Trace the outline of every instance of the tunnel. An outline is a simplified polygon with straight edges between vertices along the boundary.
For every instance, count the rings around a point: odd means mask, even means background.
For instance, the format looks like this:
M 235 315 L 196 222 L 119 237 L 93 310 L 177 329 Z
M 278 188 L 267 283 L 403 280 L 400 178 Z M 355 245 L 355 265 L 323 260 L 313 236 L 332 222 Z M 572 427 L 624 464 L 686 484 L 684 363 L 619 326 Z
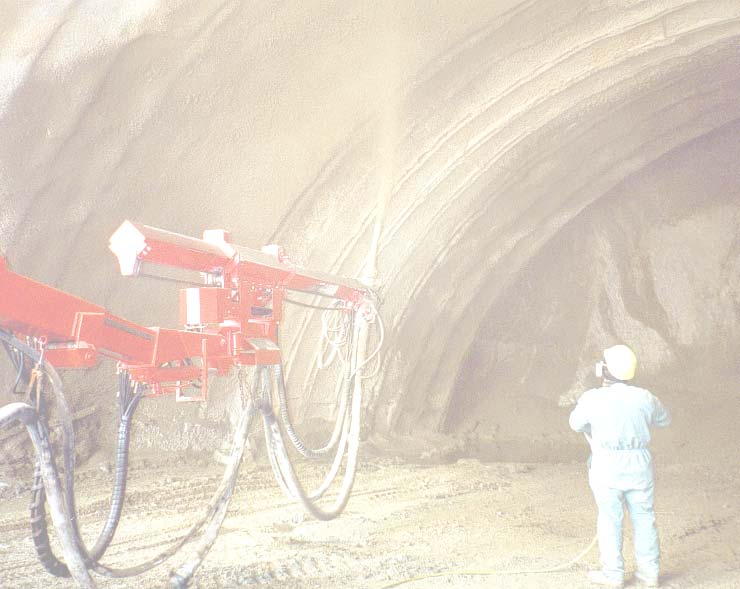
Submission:
M 445 463 L 461 459 L 556 463 L 582 460 L 588 451 L 567 425 L 568 413 L 582 392 L 597 385 L 592 366 L 610 344 L 629 343 L 638 358 L 638 380 L 671 407 L 675 425 L 655 442 L 658 453 L 737 466 L 740 362 L 740 4 L 735 0 L 528 0 L 397 3 L 382 0 L 362 3 L 140 1 L 102 14 L 96 1 L 8 4 L 0 21 L 0 250 L 14 271 L 85 298 L 140 324 L 176 326 L 176 286 L 120 276 L 107 239 L 126 218 L 198 238 L 205 229 L 226 229 L 235 242 L 252 248 L 279 243 L 299 266 L 359 279 L 376 250 L 374 284 L 385 329 L 374 377 L 366 382 L 362 440 L 380 454 Z M 161 398 L 142 404 L 142 421 L 133 431 L 132 447 L 151 452 L 205 452 L 224 442 L 234 425 L 229 381 L 221 379 L 208 406 L 182 405 Z M 315 365 L 318 313 L 290 312 L 283 349 L 293 412 L 304 431 L 326 431 L 332 419 L 332 389 Z M 77 435 L 91 454 L 114 443 L 114 383 L 110 362 L 90 371 L 64 373 L 75 410 L 96 409 Z

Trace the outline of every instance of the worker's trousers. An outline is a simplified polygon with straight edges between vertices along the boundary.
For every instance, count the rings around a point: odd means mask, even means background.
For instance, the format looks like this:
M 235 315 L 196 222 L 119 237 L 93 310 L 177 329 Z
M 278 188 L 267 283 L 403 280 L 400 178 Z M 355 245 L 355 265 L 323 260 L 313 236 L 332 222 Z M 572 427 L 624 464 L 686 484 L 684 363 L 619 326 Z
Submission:
M 609 579 L 619 581 L 624 580 L 624 562 L 622 554 L 624 505 L 626 504 L 633 526 L 636 569 L 642 576 L 657 579 L 659 574 L 659 544 L 655 514 L 653 506 L 654 488 L 652 484 L 645 488 L 624 490 L 612 488 L 591 478 L 590 483 L 598 510 L 597 532 L 601 557 L 602 570 Z

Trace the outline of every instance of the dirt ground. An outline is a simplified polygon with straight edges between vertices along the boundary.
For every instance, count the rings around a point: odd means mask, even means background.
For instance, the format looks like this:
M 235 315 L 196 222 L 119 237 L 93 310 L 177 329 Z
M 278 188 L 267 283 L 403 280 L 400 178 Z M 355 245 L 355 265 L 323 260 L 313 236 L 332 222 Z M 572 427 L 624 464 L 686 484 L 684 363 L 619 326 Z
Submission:
M 316 521 L 282 495 L 265 460 L 246 458 L 222 532 L 192 586 L 204 589 L 228 587 L 352 588 L 380 589 L 403 579 L 446 571 L 503 571 L 495 576 L 459 575 L 419 580 L 404 586 L 412 589 L 444 587 L 557 588 L 588 588 L 584 572 L 597 564 L 597 549 L 567 571 L 547 574 L 514 574 L 519 570 L 549 568 L 568 561 L 587 546 L 594 535 L 595 514 L 582 463 L 500 463 L 466 459 L 446 464 L 426 464 L 374 455 L 371 447 L 365 451 L 350 503 L 340 519 L 329 522 Z M 740 586 L 740 501 L 740 467 L 738 463 L 713 466 L 697 463 L 659 464 L 656 509 L 659 515 L 665 587 L 718 589 Z M 104 561 L 114 566 L 138 563 L 163 548 L 199 516 L 221 477 L 221 466 L 211 458 L 202 457 L 178 464 L 172 456 L 146 457 L 140 453 L 132 458 L 127 501 L 121 526 Z M 36 561 L 28 524 L 28 481 L 5 480 L 0 486 L 0 587 L 6 589 L 74 587 L 73 582 L 50 577 Z M 85 534 L 92 536 L 105 516 L 112 477 L 106 456 L 97 454 L 78 470 L 79 505 Z M 182 554 L 143 577 L 125 580 L 97 578 L 100 588 L 165 587 L 168 569 L 182 560 Z M 303 475 L 310 481 L 319 479 L 318 466 Z M 632 559 L 627 548 L 627 569 L 632 571 Z

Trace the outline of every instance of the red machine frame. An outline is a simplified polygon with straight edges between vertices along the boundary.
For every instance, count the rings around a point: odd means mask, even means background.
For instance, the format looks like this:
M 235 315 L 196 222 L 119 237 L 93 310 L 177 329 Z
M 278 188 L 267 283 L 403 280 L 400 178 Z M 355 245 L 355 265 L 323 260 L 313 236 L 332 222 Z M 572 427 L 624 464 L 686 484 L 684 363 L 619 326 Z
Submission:
M 276 332 L 281 321 L 284 294 L 287 289 L 344 301 L 347 312 L 362 305 L 370 291 L 359 281 L 300 269 L 294 266 L 278 246 L 267 246 L 261 251 L 231 244 L 228 233 L 221 230 L 206 231 L 202 240 L 126 221 L 111 235 L 109 248 L 117 256 L 122 275 L 135 276 L 150 268 L 167 267 L 200 275 L 203 286 L 181 289 L 180 294 L 180 318 L 185 330 L 142 326 L 108 312 L 102 307 L 10 271 L 4 258 L 0 257 L 0 327 L 21 336 L 33 337 L 43 347 L 46 360 L 58 368 L 87 368 L 95 365 L 100 356 L 114 359 L 131 374 L 132 379 L 147 384 L 151 396 L 175 392 L 177 400 L 205 400 L 209 373 L 226 374 L 232 365 L 275 364 L 281 362 Z M 200 388 L 200 394 L 186 396 L 185 389 Z

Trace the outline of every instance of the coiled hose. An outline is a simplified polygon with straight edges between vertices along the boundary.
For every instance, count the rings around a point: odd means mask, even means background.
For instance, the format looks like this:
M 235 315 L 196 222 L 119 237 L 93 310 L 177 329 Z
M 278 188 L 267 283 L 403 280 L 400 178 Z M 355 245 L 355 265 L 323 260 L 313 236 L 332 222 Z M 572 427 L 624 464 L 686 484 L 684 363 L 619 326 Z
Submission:
M 288 403 L 284 373 L 281 365 L 275 365 L 274 370 L 277 383 L 279 406 L 282 423 L 286 434 L 298 452 L 306 458 L 316 460 L 321 458 L 336 448 L 341 436 L 347 409 L 351 386 L 347 362 L 347 367 L 342 378 L 339 408 L 337 412 L 337 418 L 329 441 L 323 447 L 315 449 L 309 448 L 296 432 L 292 424 Z
M 81 552 L 88 555 L 85 560 L 88 568 L 97 562 L 104 554 L 112 540 L 119 522 L 124 503 L 127 479 L 130 432 L 133 414 L 141 398 L 137 384 L 132 384 L 127 371 L 121 371 L 118 378 L 119 384 L 118 396 L 119 402 L 119 426 L 113 489 L 109 513 L 102 530 L 92 549 L 88 551 L 84 545 L 80 543 Z M 67 566 L 59 560 L 50 547 L 45 508 L 46 496 L 39 466 L 37 462 L 33 483 L 30 508 L 32 536 L 39 560 L 46 570 L 53 575 L 60 577 L 69 577 L 70 573 Z
M 242 413 L 234 435 L 231 452 L 228 460 L 222 484 L 217 494 L 218 500 L 213 507 L 213 512 L 209 522 L 200 540 L 190 556 L 177 568 L 170 572 L 170 586 L 174 589 L 184 589 L 189 586 L 191 579 L 211 548 L 217 537 L 226 514 L 236 481 L 252 419 L 254 414 L 254 406 L 249 398 Z
M 340 402 L 339 412 L 336 424 L 341 425 L 341 432 L 332 465 L 321 484 L 313 491 L 307 494 L 308 498 L 313 501 L 320 499 L 331 485 L 340 469 L 348 442 L 350 420 L 348 406 L 348 399 L 344 396 Z M 285 387 L 282 369 L 281 365 L 275 365 L 276 378 L 278 391 L 282 391 L 279 402 L 283 421 L 283 425 L 285 432 L 299 451 L 296 441 L 291 435 L 292 428 L 287 414 L 282 410 L 288 405 L 285 396 Z M 287 482 L 276 460 L 274 453 L 267 452 L 275 475 L 281 488 L 288 497 L 298 501 L 298 496 Z M 344 388 L 349 395 L 351 381 L 347 378 L 348 382 L 346 386 L 342 383 Z
M 238 473 L 238 465 L 231 467 L 227 465 L 221 482 L 214 494 L 203 516 L 191 526 L 189 530 L 169 547 L 150 559 L 135 565 L 124 568 L 112 568 L 96 562 L 92 568 L 94 572 L 107 577 L 118 578 L 137 576 L 144 573 L 161 564 L 176 554 L 184 545 L 192 540 L 201 530 L 205 525 L 207 530 L 213 530 L 213 526 L 217 525 L 216 534 L 225 514 Z M 192 568 L 191 573 L 187 576 L 187 569 L 173 571 L 172 575 L 181 577 L 180 581 L 171 578 L 171 583 L 176 587 L 187 587 L 191 577 L 213 543 L 202 540 L 196 555 L 200 560 L 192 566 L 193 558 L 190 561 Z M 243 453 L 244 442 L 239 441 L 242 445 L 238 455 Z M 251 405 L 248 410 L 250 421 L 252 412 Z M 231 457 L 236 450 L 232 446 Z
M 56 398 L 62 432 L 64 475 L 64 485 L 60 480 L 52 455 L 51 445 L 43 419 L 32 406 L 22 403 L 13 403 L 0 408 L 0 427 L 15 420 L 21 420 L 27 427 L 36 450 L 53 524 L 59 537 L 66 564 L 59 563 L 59 570 L 64 565 L 82 589 L 95 589 L 96 585 L 88 573 L 88 568 L 101 575 L 114 578 L 134 576 L 144 573 L 164 562 L 180 550 L 187 542 L 191 541 L 207 523 L 212 530 L 213 522 L 223 518 L 224 502 L 228 503 L 239 468 L 227 468 L 221 482 L 202 517 L 182 536 L 169 547 L 147 561 L 125 568 L 110 568 L 92 560 L 86 552 L 77 527 L 74 494 L 74 436 L 71 414 L 63 392 L 60 378 L 52 366 L 42 361 L 41 354 L 36 350 L 26 345 L 9 333 L 0 329 L 0 339 L 36 363 L 48 376 Z M 252 407 L 250 403 L 245 409 L 251 423 Z M 237 450 L 241 456 L 246 438 L 234 442 L 241 444 L 242 450 Z M 207 550 L 201 550 L 203 558 Z
M 333 482 L 341 466 L 347 445 L 349 433 L 350 413 L 348 406 L 352 385 L 351 372 L 352 350 L 352 336 L 354 332 L 356 313 L 353 309 L 348 322 L 348 333 L 341 339 L 347 344 L 345 356 L 342 360 L 344 372 L 337 386 L 340 390 L 340 396 L 336 419 L 330 439 L 323 447 L 316 449 L 308 448 L 293 427 L 287 399 L 287 389 L 282 365 L 273 365 L 274 380 L 277 384 L 278 398 L 283 430 L 299 453 L 309 459 L 318 460 L 332 450 L 336 450 L 332 465 L 321 484 L 314 491 L 305 494 L 311 502 L 320 499 Z M 279 486 L 288 497 L 295 500 L 301 499 L 288 482 L 277 461 L 275 453 L 268 450 L 268 456 Z M 256 382 L 261 383 L 267 371 L 258 371 L 255 375 Z M 335 307 L 325 308 L 324 313 L 340 310 Z M 263 386 L 269 386 L 266 382 Z
M 74 471 L 75 465 L 74 442 L 74 433 L 72 415 L 69 405 L 64 395 L 61 380 L 55 369 L 43 359 L 42 353 L 24 343 L 10 333 L 0 329 L 0 339 L 22 355 L 31 360 L 46 374 L 52 386 L 57 405 L 58 415 L 62 433 L 64 480 L 64 491 L 65 509 L 78 537 L 74 493 Z M 43 416 L 39 416 L 39 420 L 43 421 Z
M 336 518 L 346 506 L 353 486 L 356 472 L 360 433 L 360 420 L 362 401 L 362 384 L 361 377 L 355 367 L 357 363 L 357 346 L 349 346 L 353 351 L 347 364 L 350 368 L 348 386 L 352 389 L 351 402 L 344 421 L 349 423 L 347 430 L 347 462 L 343 479 L 337 498 L 329 509 L 325 510 L 317 506 L 313 497 L 305 491 L 297 477 L 290 458 L 285 447 L 281 430 L 277 422 L 272 406 L 272 379 L 268 378 L 267 367 L 256 367 L 255 381 L 262 381 L 262 394 L 257 401 L 263 420 L 267 451 L 276 478 L 290 497 L 299 500 L 307 511 L 319 520 L 330 520 Z M 337 465 L 341 462 L 344 452 L 343 446 L 334 458 Z M 353 340 L 356 340 L 360 328 L 358 323 L 353 330 Z M 277 382 L 282 382 L 282 378 L 277 378 Z
M 5 341 L 3 340 L 3 345 L 16 371 L 16 378 L 10 390 L 14 393 L 18 391 L 18 387 L 23 377 L 24 371 L 24 359 L 23 355 Z
M 61 484 L 52 455 L 52 450 L 48 432 L 42 420 L 34 408 L 25 403 L 10 403 L 0 408 L 0 428 L 5 426 L 15 421 L 20 421 L 25 425 L 34 447 L 44 485 L 47 490 L 52 521 L 58 533 L 61 546 L 71 575 L 82 589 L 95 589 L 96 585 L 89 574 L 83 556 L 78 550 L 75 534 L 75 529 L 65 510 L 65 502 Z
M 118 578 L 136 576 L 142 574 L 163 563 L 177 553 L 183 546 L 194 538 L 205 525 L 210 531 L 215 521 L 223 521 L 222 509 L 225 514 L 238 473 L 238 463 L 234 463 L 234 455 L 242 456 L 244 447 L 246 443 L 246 436 L 237 435 L 241 430 L 240 424 L 234 439 L 230 455 L 230 460 L 225 469 L 221 482 L 212 497 L 202 517 L 193 524 L 189 530 L 167 548 L 150 559 L 135 565 L 124 568 L 113 568 L 95 562 L 91 570 L 106 577 Z M 253 406 L 250 401 L 244 408 L 240 423 L 244 423 L 247 433 L 253 414 Z M 201 542 L 199 551 L 200 559 L 204 558 L 212 543 L 206 545 Z M 181 575 L 186 584 L 181 587 L 186 587 L 190 577 L 186 575 Z M 192 569 L 192 574 L 200 563 L 199 561 Z M 175 573 L 180 574 L 179 568 Z
M 347 344 L 347 357 L 342 360 L 343 374 L 340 383 L 341 388 L 339 406 L 335 423 L 330 439 L 325 446 L 315 449 L 309 448 L 306 443 L 302 440 L 293 427 L 287 400 L 287 389 L 283 370 L 280 364 L 274 366 L 275 378 L 277 383 L 279 406 L 283 427 L 286 434 L 298 452 L 307 459 L 318 460 L 336 448 L 342 436 L 350 394 L 352 381 L 350 377 L 352 340 L 351 335 L 354 331 L 356 311 L 352 310 L 348 325 L 349 335 L 343 338 Z M 325 312 L 340 310 L 335 308 L 329 308 Z

